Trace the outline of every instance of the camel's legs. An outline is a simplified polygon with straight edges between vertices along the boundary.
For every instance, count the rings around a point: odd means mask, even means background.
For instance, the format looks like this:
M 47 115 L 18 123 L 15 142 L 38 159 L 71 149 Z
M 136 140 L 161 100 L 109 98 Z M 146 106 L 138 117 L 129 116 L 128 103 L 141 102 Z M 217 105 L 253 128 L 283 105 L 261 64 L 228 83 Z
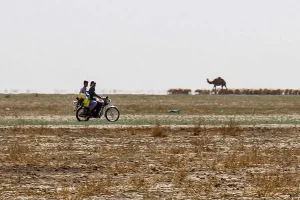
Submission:
M 215 95 L 217 93 L 216 88 L 216 86 L 213 87 L 214 93 Z
M 227 86 L 225 85 L 224 85 L 226 89 L 227 91 Z M 223 84 L 222 86 L 222 91 L 223 89 Z
M 224 85 L 226 89 L 227 90 L 226 82 Z

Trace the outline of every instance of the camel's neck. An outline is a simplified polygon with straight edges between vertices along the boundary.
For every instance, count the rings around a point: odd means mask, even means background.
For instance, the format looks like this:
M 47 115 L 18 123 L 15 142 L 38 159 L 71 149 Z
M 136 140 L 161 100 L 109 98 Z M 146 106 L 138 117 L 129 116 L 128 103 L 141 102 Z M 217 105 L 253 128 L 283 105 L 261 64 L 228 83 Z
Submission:
M 210 82 L 208 78 L 207 81 L 209 84 L 213 84 L 213 82 L 211 80 Z

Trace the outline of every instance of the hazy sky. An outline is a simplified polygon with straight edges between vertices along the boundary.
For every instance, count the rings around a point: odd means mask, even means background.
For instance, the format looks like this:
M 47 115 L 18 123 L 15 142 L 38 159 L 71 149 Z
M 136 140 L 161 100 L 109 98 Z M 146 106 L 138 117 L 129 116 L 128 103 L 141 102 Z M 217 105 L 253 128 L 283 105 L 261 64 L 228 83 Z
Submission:
M 206 78 L 212 79 L 221 76 L 226 80 L 228 88 L 300 88 L 299 70 L 300 66 L 300 1 L 295 0 L 162 0 L 20 0 L 0 0 L 0 65 L 1 71 L 0 92 L 16 89 L 43 92 L 52 92 L 56 90 L 70 92 L 75 92 L 80 88 L 84 79 L 96 81 L 99 93 L 104 90 L 151 91 L 163 90 L 171 88 L 189 88 L 193 90 L 200 88 L 213 88 L 206 82 Z

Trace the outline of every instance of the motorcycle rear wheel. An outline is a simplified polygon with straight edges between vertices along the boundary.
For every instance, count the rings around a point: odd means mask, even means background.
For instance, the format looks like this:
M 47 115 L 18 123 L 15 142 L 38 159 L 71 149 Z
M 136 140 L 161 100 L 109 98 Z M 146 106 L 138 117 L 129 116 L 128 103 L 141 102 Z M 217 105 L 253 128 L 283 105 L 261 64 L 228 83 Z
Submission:
M 76 111 L 76 117 L 78 121 L 88 121 L 90 117 L 91 116 L 88 116 L 86 111 L 85 108 L 81 107 Z

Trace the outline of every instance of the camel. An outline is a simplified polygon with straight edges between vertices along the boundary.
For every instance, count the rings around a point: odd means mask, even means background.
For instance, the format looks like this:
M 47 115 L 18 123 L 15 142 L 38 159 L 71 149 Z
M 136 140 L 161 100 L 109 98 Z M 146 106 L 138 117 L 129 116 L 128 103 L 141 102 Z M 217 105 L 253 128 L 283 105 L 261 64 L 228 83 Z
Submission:
M 210 84 L 214 84 L 213 89 L 215 91 L 215 95 L 217 93 L 216 90 L 216 86 L 222 86 L 222 90 L 225 85 L 226 91 L 227 89 L 227 88 L 225 80 L 220 77 L 217 77 L 219 78 L 215 78 L 213 81 L 209 81 L 208 77 L 207 79 L 207 82 Z

